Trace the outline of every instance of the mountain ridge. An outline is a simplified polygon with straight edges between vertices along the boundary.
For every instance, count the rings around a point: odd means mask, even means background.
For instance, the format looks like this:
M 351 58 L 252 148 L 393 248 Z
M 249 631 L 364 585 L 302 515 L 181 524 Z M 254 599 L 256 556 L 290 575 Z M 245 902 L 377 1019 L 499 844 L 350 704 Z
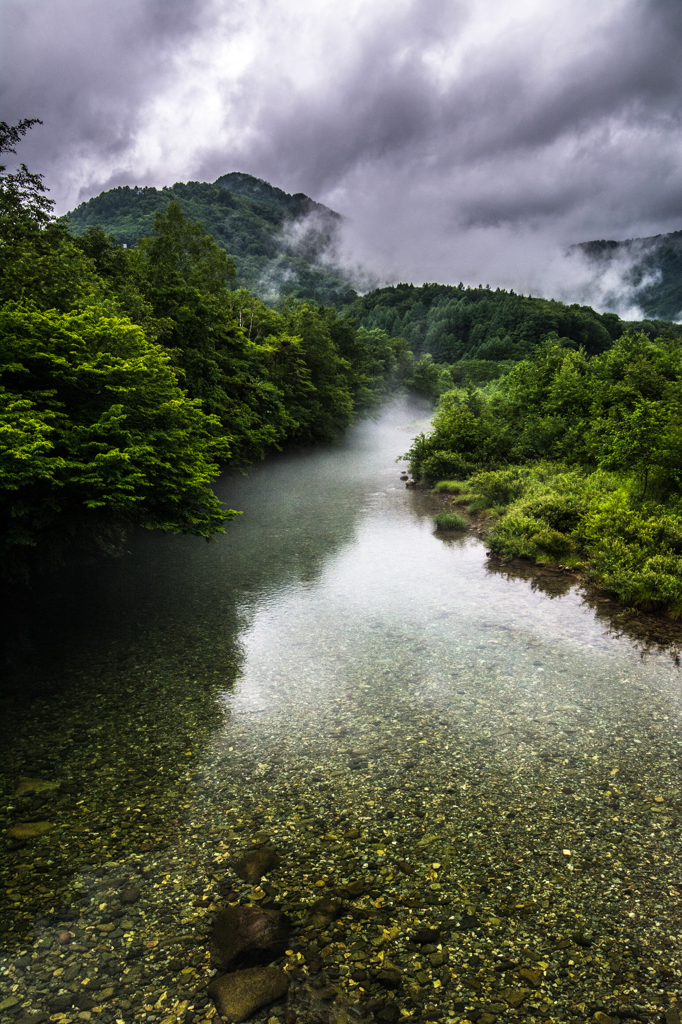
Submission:
M 676 321 L 682 319 L 682 230 L 667 233 L 618 241 L 602 239 L 579 243 L 570 247 L 569 252 L 580 252 L 596 269 L 603 268 L 603 272 L 612 269 L 620 270 L 620 286 L 647 317 Z M 607 292 L 606 302 L 615 305 L 622 295 L 617 286 L 612 287 L 611 297 Z
M 497 362 L 524 358 L 543 336 L 553 333 L 569 342 L 597 350 L 627 328 L 644 331 L 653 337 L 682 312 L 682 231 L 625 241 L 597 240 L 575 244 L 568 252 L 578 251 L 594 266 L 596 277 L 617 269 L 609 310 L 622 307 L 623 293 L 644 311 L 645 320 L 624 321 L 614 312 L 599 313 L 590 307 L 550 299 L 525 297 L 510 291 L 437 284 L 384 286 L 359 294 L 337 256 L 342 215 L 300 192 L 293 194 L 245 172 L 233 171 L 219 176 L 214 182 L 178 182 L 165 188 L 118 186 L 82 204 L 65 216 L 77 236 L 98 225 L 129 246 L 153 232 L 154 216 L 175 199 L 189 218 L 202 222 L 206 230 L 237 264 L 236 287 L 244 286 L 268 303 L 290 296 L 340 308 L 366 329 L 377 329 L 405 337 L 417 353 L 431 353 L 435 361 L 471 360 Z
M 90 227 L 101 227 L 121 244 L 132 246 L 141 238 L 152 234 L 155 214 L 164 211 L 172 200 L 178 201 L 186 216 L 203 223 L 205 230 L 235 259 L 237 266 L 236 284 L 257 292 L 265 299 L 288 295 L 312 299 L 323 305 L 339 305 L 353 300 L 357 294 L 347 277 L 335 263 L 338 228 L 343 220 L 341 215 L 302 193 L 291 195 L 263 180 L 236 170 L 220 176 L 213 182 L 178 182 L 160 189 L 149 186 L 119 186 L 101 193 L 67 213 L 64 218 L 75 235 L 84 235 Z

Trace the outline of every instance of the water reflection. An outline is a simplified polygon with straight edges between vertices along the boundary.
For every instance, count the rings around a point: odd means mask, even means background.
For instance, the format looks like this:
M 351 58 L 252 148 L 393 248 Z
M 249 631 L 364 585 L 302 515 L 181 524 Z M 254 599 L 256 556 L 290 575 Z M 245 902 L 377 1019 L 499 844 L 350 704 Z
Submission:
M 573 591 L 580 595 L 581 603 L 594 614 L 595 623 L 603 626 L 610 637 L 630 640 L 642 654 L 665 654 L 678 665 L 682 646 L 682 627 L 680 623 L 638 610 L 626 608 L 599 589 L 582 583 L 570 573 L 541 567 L 519 560 L 507 562 L 491 557 L 487 564 L 487 571 L 510 580 L 525 580 L 533 591 L 537 591 L 552 599 L 565 596 Z

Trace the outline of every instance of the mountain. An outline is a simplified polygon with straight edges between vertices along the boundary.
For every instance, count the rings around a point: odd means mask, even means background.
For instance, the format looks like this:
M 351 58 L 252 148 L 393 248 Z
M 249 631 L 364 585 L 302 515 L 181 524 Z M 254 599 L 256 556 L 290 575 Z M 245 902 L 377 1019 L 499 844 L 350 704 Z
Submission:
M 155 213 L 165 211 L 171 201 L 176 199 L 186 216 L 200 221 L 218 244 L 234 257 L 237 265 L 237 286 L 247 287 L 265 300 L 290 295 L 312 299 L 324 305 L 340 305 L 351 301 L 357 296 L 348 279 L 334 263 L 338 232 L 342 219 L 339 214 L 301 193 L 291 195 L 262 180 L 241 172 L 230 172 L 209 183 L 195 182 L 179 183 L 161 189 L 123 186 L 109 190 L 82 204 L 66 215 L 72 232 L 78 236 L 97 226 L 114 235 L 120 243 L 132 246 L 141 238 L 152 234 Z
M 682 230 L 670 233 L 621 241 L 602 240 L 585 242 L 572 247 L 573 251 L 580 251 L 593 266 L 597 275 L 609 275 L 617 281 L 611 286 L 612 300 L 614 305 L 625 295 L 629 301 L 638 306 L 647 317 L 671 320 L 682 320 Z

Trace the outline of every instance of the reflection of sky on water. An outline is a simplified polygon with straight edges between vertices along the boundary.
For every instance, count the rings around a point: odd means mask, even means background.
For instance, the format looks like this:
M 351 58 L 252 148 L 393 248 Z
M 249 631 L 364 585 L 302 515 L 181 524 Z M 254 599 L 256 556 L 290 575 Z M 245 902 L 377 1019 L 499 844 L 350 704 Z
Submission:
M 469 534 L 445 544 L 433 533 L 428 497 L 396 489 L 388 467 L 384 489 L 366 496 L 354 536 L 329 556 L 316 579 L 275 589 L 250 607 L 249 624 L 242 635 L 244 659 L 238 685 L 227 701 L 243 727 L 245 710 L 259 708 L 253 737 L 281 728 L 289 737 L 315 735 L 319 717 L 341 699 L 352 699 L 358 720 L 372 720 L 382 705 L 408 716 L 416 705 L 431 701 L 461 718 L 457 695 L 484 693 L 489 711 L 503 714 L 511 705 L 532 703 L 544 712 L 576 704 L 556 726 L 569 728 L 563 739 L 579 747 L 589 736 L 582 714 L 579 732 L 571 732 L 571 713 L 589 707 L 599 718 L 600 730 L 616 730 L 626 718 L 632 730 L 653 699 L 653 689 L 673 719 L 680 715 L 679 672 L 670 658 L 644 657 L 630 639 L 611 635 L 603 618 L 596 615 L 572 580 L 504 569 L 490 571 L 484 547 Z

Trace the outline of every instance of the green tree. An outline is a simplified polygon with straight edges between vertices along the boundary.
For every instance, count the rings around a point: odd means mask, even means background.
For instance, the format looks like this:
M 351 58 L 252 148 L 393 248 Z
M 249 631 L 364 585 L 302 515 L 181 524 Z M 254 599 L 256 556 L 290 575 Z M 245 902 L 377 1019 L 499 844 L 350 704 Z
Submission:
M 220 424 L 182 393 L 163 349 L 148 342 L 141 329 L 124 319 L 107 316 L 95 308 L 65 314 L 9 304 L 0 311 L 0 397 L 2 404 L 0 427 L 0 510 L 5 565 L 12 563 L 17 547 L 32 547 L 41 542 L 59 546 L 83 534 L 101 544 L 114 529 L 135 525 L 209 537 L 236 513 L 223 507 L 207 486 L 218 471 L 218 460 L 229 457 L 228 445 L 220 436 Z
M 679 467 L 682 450 L 682 427 L 678 410 L 665 403 L 640 399 L 632 410 L 613 417 L 602 426 L 598 442 L 599 464 L 604 469 L 635 472 L 642 482 L 642 497 L 646 496 L 651 472 L 655 467 L 666 470 Z

